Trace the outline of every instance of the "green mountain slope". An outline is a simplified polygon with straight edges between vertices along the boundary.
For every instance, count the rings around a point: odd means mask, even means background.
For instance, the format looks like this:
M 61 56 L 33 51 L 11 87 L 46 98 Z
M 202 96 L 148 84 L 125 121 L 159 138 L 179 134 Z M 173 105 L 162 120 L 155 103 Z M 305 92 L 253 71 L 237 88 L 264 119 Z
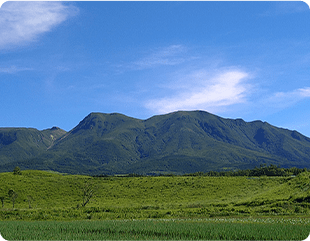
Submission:
M 0 149 L 0 155 L 5 157 L 3 162 L 0 158 L 0 171 L 9 171 L 17 165 L 23 168 L 33 169 L 52 170 L 71 173 L 92 174 L 139 173 L 187 173 L 201 171 L 252 168 L 263 163 L 278 165 L 285 167 L 310 167 L 310 139 L 297 132 L 275 127 L 265 122 L 258 121 L 246 122 L 241 119 L 225 119 L 203 111 L 180 111 L 162 115 L 155 116 L 145 120 L 140 120 L 120 114 L 115 114 L 92 113 L 83 119 L 77 126 L 67 133 L 63 131 L 51 138 L 52 134 L 45 131 L 37 132 L 46 137 L 46 141 L 39 144 L 34 141 L 27 142 L 25 138 L 18 140 L 25 145 L 37 146 L 38 152 L 32 151 L 31 155 L 10 159 L 9 152 L 14 150 L 18 153 L 18 147 L 5 138 L 0 138 L 2 142 L 6 142 L 11 149 L 5 152 L 3 148 Z
M 15 160 L 23 160 L 31 158 L 39 155 L 43 151 L 52 146 L 55 140 L 56 140 L 66 132 L 56 127 L 55 127 L 41 131 L 31 128 L 0 128 L 0 163 L 2 164 L 9 163 Z

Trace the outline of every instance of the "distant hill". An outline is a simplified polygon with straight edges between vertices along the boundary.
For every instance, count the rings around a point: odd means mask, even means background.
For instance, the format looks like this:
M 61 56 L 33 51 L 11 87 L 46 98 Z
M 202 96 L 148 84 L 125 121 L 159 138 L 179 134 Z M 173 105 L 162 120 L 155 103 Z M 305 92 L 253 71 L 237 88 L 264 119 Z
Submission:
M 11 171 L 16 165 L 23 169 L 38 169 L 80 174 L 114 174 L 131 173 L 148 174 L 171 173 L 181 174 L 200 171 L 204 172 L 214 170 L 229 170 L 251 168 L 265 163 L 289 167 L 310 168 L 310 139 L 297 132 L 275 127 L 265 122 L 258 121 L 246 122 L 241 119 L 227 119 L 202 111 L 180 111 L 162 115 L 154 116 L 146 120 L 142 120 L 115 113 L 111 114 L 91 113 L 69 132 L 56 128 L 40 131 L 35 129 L 15 128 L 0 128 L 0 172 Z

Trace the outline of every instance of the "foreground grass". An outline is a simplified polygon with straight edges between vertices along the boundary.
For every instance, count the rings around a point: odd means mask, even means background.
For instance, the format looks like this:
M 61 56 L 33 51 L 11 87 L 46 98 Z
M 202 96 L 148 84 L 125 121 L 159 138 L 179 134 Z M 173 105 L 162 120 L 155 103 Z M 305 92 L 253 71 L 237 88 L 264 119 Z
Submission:
M 302 240 L 306 239 L 309 234 L 309 219 L 290 219 L 248 218 L 239 219 L 229 218 L 222 218 L 220 219 L 180 220 L 129 220 L 87 221 L 76 221 L 70 222 L 50 221 L 18 222 L 12 221 L 0 222 L 1 235 L 8 240 Z

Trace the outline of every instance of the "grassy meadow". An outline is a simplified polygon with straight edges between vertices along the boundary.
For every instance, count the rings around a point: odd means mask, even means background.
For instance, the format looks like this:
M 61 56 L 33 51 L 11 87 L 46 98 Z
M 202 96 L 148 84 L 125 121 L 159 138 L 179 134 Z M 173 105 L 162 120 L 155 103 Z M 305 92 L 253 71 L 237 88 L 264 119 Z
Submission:
M 23 171 L 21 175 L 13 175 L 13 173 L 0 173 L 0 196 L 4 196 L 4 202 L 0 212 L 0 220 L 65 220 L 88 219 L 161 218 L 227 216 L 232 215 L 277 215 L 310 215 L 310 185 L 309 172 L 302 173 L 295 177 L 212 177 L 198 176 L 118 177 L 94 177 L 75 175 L 64 175 L 42 171 Z M 86 182 L 91 183 L 94 191 L 94 196 L 86 206 L 82 208 L 83 190 Z M 7 194 L 11 188 L 18 194 L 13 210 L 12 201 Z
M 0 173 L 0 197 L 3 197 L 3 206 L 0 210 L 0 232 L 6 239 L 53 239 L 45 232 L 60 233 L 55 239 L 201 239 L 255 239 L 289 239 L 296 240 L 305 239 L 310 232 L 309 218 L 310 214 L 310 172 L 304 172 L 294 177 L 219 177 L 197 176 L 118 177 L 93 177 L 77 175 L 65 175 L 57 173 L 41 171 L 22 171 L 22 175 L 13 175 L 13 173 Z M 91 184 L 94 195 L 86 206 L 82 206 L 85 183 Z M 17 195 L 13 208 L 12 198 L 7 195 L 11 188 Z M 33 237 L 36 229 L 38 234 Z M 271 232 L 274 236 L 267 236 Z

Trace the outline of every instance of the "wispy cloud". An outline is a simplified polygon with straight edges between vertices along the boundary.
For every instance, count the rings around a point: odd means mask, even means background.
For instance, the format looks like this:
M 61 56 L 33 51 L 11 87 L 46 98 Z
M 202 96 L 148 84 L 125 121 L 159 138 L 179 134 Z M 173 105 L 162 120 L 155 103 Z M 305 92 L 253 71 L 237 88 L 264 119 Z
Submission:
M 211 77 L 208 77 L 207 73 L 203 69 L 200 73 L 196 72 L 188 76 L 188 85 L 186 86 L 183 81 L 183 86 L 170 96 L 151 100 L 146 103 L 145 107 L 159 113 L 165 113 L 178 110 L 189 110 L 198 109 L 207 110 L 210 108 L 213 110 L 218 107 L 228 106 L 246 101 L 247 92 L 250 86 L 246 81 L 251 76 L 247 73 L 240 70 L 233 70 L 219 71 Z
M 275 3 L 272 8 L 263 13 L 262 16 L 273 16 L 282 15 L 299 13 L 307 11 L 309 11 L 309 4 L 303 1 L 278 1 L 280 2 L 275 2 Z
M 310 87 L 308 87 L 304 88 L 298 89 L 299 95 L 302 97 L 310 97 Z
M 0 49 L 21 45 L 36 40 L 39 35 L 50 30 L 57 25 L 64 21 L 70 16 L 77 14 L 78 10 L 76 7 L 66 6 L 60 2 L 5 2 L 0 9 Z
M 285 1 L 283 2 L 278 2 L 276 10 L 276 14 L 287 14 L 298 13 L 306 11 L 309 11 L 309 6 L 307 2 L 305 1 Z
M 32 70 L 34 69 L 31 68 L 17 67 L 13 65 L 14 66 L 6 67 L 0 67 L 0 73 L 14 74 L 18 72 Z
M 140 69 L 138 70 L 144 69 L 151 68 L 163 65 L 176 65 L 182 63 L 186 60 L 184 57 L 184 53 L 186 52 L 186 48 L 184 46 L 180 45 L 173 45 L 163 48 L 158 48 L 151 51 L 144 57 L 131 63 L 130 66 L 133 69 Z
M 310 98 L 310 87 L 304 87 L 306 88 L 301 88 L 286 92 L 277 92 L 273 94 L 268 98 L 267 98 L 263 101 L 265 106 L 267 107 L 267 106 L 278 109 L 283 109 L 292 106 L 298 102 L 304 100 L 302 99 Z

